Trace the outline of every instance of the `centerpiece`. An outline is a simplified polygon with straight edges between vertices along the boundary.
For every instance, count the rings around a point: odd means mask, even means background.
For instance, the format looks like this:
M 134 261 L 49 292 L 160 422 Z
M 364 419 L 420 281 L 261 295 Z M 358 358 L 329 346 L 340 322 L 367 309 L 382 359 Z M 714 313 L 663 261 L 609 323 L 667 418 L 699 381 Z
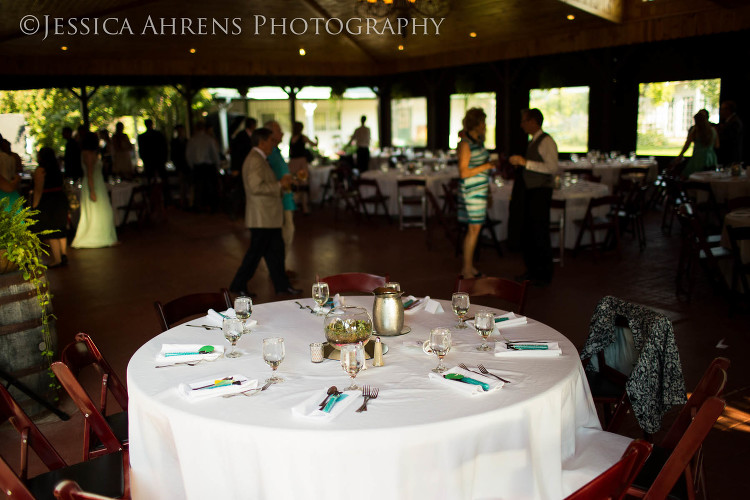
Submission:
M 355 344 L 359 342 L 366 344 L 369 340 L 372 334 L 372 320 L 367 310 L 361 307 L 351 306 L 333 308 L 326 316 L 324 320 L 324 329 L 326 338 L 330 345 L 339 350 L 343 345 L 350 344 Z

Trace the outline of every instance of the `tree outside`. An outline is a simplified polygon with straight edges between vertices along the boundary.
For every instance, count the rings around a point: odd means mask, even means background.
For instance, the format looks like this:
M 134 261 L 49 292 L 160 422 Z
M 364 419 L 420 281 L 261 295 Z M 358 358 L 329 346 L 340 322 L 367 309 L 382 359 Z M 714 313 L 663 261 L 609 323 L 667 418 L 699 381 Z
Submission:
M 538 108 L 544 115 L 543 129 L 555 139 L 559 152 L 576 153 L 584 153 L 588 151 L 589 90 L 586 85 L 581 87 L 565 87 L 546 89 L 534 89 L 530 90 L 529 108 Z

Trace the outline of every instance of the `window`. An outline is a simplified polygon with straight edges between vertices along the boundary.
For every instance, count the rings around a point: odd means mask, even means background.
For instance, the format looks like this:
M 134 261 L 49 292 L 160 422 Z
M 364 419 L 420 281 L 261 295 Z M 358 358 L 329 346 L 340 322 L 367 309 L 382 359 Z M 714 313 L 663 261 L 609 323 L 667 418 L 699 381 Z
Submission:
M 425 147 L 427 143 L 427 101 L 425 97 L 419 97 L 417 98 L 404 98 L 392 100 L 392 144 L 397 147 Z
M 486 130 L 484 146 L 488 149 L 495 149 L 496 111 L 496 98 L 495 93 L 476 93 L 472 94 L 454 94 L 450 96 L 450 120 L 449 143 L 450 148 L 456 148 L 459 141 L 458 133 L 463 129 L 462 122 L 467 110 L 476 107 L 483 109 L 486 115 Z
M 557 144 L 559 152 L 588 152 L 589 87 L 584 87 L 566 87 L 547 89 L 534 89 L 530 90 L 529 108 L 538 108 L 544 115 L 543 129 L 552 136 Z
M 677 156 L 682 148 L 690 128 L 693 124 L 693 117 L 701 104 L 709 113 L 709 121 L 718 122 L 720 79 L 641 83 L 639 87 L 639 94 L 636 153 L 640 155 L 655 156 Z

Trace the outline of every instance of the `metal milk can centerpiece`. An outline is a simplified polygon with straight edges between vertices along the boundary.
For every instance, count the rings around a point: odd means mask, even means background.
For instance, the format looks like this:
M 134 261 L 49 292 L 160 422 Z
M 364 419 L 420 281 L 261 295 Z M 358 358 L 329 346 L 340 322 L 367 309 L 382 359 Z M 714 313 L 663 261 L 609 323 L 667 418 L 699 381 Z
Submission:
M 403 304 L 401 300 L 402 292 L 393 288 L 379 287 L 373 291 L 374 297 L 373 312 L 372 316 L 374 330 L 381 336 L 393 336 L 400 335 L 404 325 L 404 313 Z

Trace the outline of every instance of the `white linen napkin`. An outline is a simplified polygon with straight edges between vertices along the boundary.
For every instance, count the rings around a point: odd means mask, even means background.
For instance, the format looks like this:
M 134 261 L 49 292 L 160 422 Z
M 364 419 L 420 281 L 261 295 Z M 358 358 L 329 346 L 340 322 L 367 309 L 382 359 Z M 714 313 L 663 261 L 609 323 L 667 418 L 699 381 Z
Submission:
M 521 350 L 509 349 L 506 345 L 505 341 L 497 340 L 495 347 L 495 357 L 507 357 L 511 358 L 516 357 L 556 357 L 561 355 L 562 353 L 558 343 L 549 341 L 547 342 L 538 341 L 530 342 L 530 344 L 537 345 L 547 345 L 548 349 L 535 349 Z M 523 342 L 516 341 L 516 343 L 523 344 Z
M 302 402 L 292 407 L 292 414 L 298 417 L 311 419 L 318 421 L 328 421 L 332 420 L 342 413 L 359 399 L 360 391 L 344 391 L 345 398 L 340 399 L 328 413 L 321 411 L 319 405 L 325 398 L 327 394 L 327 388 L 317 392 Z
M 206 344 L 163 344 L 160 351 L 155 358 L 157 365 L 161 366 L 166 365 L 180 363 L 185 363 L 197 361 L 213 361 L 224 355 L 224 345 L 213 345 L 214 351 L 208 354 L 191 354 L 172 356 L 166 356 L 165 353 L 188 353 L 197 352 Z
M 258 383 L 257 379 L 250 380 L 246 377 L 240 374 L 219 376 L 190 383 L 181 383 L 178 387 L 178 392 L 180 396 L 191 402 L 195 402 L 226 395 L 247 391 L 258 387 Z M 217 387 L 200 388 L 205 386 L 209 386 L 226 377 L 231 377 L 231 382 L 241 382 L 237 385 L 233 384 Z
M 420 303 L 408 309 L 405 308 L 404 313 L 405 315 L 409 315 L 414 314 L 420 310 L 424 310 L 430 313 L 435 314 L 444 312 L 442 305 L 437 301 L 432 299 L 428 296 L 425 296 Z M 408 300 L 420 300 L 411 295 L 405 298 Z
M 495 332 L 500 328 L 505 328 L 526 325 L 528 321 L 526 316 L 520 316 L 510 311 L 509 313 L 498 316 L 495 319 Z M 475 323 L 473 319 L 465 322 L 475 329 Z
M 485 394 L 493 392 L 503 387 L 504 382 L 496 379 L 471 372 L 456 366 L 441 374 L 430 372 L 429 378 L 460 392 L 473 396 L 480 394 Z M 480 386 L 466 383 L 456 380 L 446 379 L 442 376 L 451 373 L 459 374 L 472 379 L 489 384 L 490 390 L 486 391 Z
M 224 316 L 235 318 L 236 314 L 233 308 L 230 308 L 225 311 L 221 313 L 219 313 L 213 309 L 209 309 L 207 313 L 206 322 L 214 326 L 223 327 L 223 322 Z M 258 324 L 257 320 L 251 319 L 246 320 L 246 328 L 250 329 Z

